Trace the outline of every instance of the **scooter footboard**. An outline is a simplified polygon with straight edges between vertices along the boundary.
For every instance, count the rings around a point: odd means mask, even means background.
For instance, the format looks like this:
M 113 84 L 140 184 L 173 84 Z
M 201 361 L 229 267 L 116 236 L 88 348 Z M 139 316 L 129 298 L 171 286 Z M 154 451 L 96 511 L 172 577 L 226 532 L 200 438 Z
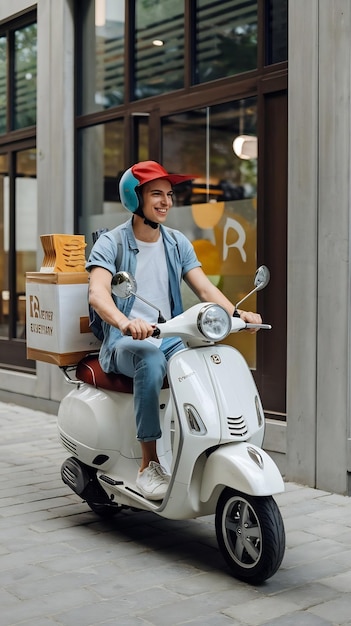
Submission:
M 241 442 L 236 444 L 226 444 L 213 451 L 206 462 L 203 474 L 200 497 L 201 502 L 207 502 L 210 498 L 213 491 L 218 485 L 224 485 L 250 495 L 263 496 L 276 494 L 284 491 L 284 482 L 276 465 L 269 455 L 260 448 L 246 442 Z

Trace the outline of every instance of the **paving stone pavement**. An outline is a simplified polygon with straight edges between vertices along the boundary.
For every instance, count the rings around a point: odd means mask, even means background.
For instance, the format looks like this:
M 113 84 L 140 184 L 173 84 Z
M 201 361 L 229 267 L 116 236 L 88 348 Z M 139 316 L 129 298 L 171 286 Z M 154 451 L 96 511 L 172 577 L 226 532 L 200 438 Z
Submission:
M 58 442 L 55 416 L 0 401 L 0 626 L 89 626 L 106 625 L 131 626 L 176 626 L 185 624 L 207 626 L 351 626 L 351 498 L 288 483 L 285 492 L 276 497 L 285 523 L 287 547 L 283 562 L 278 572 L 261 586 L 252 586 L 238 581 L 230 575 L 218 550 L 214 531 L 214 516 L 187 521 L 167 521 L 151 513 L 124 511 L 112 521 L 102 521 L 61 482 L 60 466 L 67 454 Z

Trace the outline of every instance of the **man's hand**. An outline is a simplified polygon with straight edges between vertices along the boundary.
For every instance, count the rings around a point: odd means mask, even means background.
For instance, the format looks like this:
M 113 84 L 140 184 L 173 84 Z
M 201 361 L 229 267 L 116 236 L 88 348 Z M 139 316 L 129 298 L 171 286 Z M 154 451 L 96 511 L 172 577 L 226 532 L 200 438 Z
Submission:
M 263 323 L 260 314 L 244 311 L 240 311 L 240 316 L 242 320 L 248 323 L 259 324 Z M 246 330 L 248 331 L 246 332 L 255 333 L 260 329 L 251 328 Z
M 136 340 L 143 340 L 149 337 L 154 333 L 155 327 L 144 320 L 139 318 L 131 320 L 127 319 L 119 323 L 118 327 L 123 334 L 132 336 Z

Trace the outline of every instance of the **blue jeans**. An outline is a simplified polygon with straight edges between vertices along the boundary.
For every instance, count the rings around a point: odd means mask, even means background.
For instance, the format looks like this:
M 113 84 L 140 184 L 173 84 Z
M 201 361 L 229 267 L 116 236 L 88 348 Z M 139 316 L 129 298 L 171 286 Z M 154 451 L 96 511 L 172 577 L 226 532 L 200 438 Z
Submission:
M 123 336 L 117 342 L 113 357 L 114 371 L 125 375 L 133 379 L 134 393 L 134 406 L 136 419 L 137 439 L 143 442 L 153 441 L 161 437 L 159 414 L 159 395 L 167 369 L 167 361 L 174 353 L 184 348 L 183 342 L 177 337 L 166 338 L 160 341 L 160 347 L 145 340 L 134 340 L 128 336 Z

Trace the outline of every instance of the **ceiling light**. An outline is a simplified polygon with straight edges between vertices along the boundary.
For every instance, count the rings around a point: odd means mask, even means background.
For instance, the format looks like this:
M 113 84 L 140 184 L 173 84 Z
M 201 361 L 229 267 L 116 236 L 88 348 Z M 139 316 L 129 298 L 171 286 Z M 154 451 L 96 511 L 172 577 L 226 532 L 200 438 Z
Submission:
M 257 136 L 240 135 L 234 139 L 233 144 L 233 150 L 236 155 L 240 158 L 245 160 L 256 159 L 258 151 L 257 146 Z

